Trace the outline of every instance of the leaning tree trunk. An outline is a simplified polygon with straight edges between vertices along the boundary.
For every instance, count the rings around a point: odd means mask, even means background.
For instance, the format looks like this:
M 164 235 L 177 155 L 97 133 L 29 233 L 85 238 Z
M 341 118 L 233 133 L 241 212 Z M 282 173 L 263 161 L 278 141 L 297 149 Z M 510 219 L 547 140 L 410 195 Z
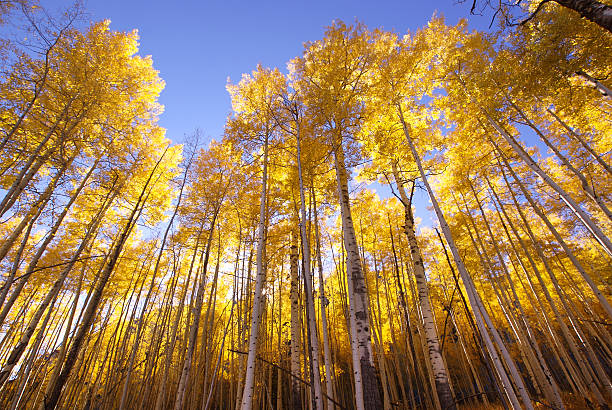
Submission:
M 559 122 L 564 129 L 576 140 L 580 143 L 585 150 L 608 172 L 608 174 L 612 175 L 612 167 L 592 148 L 582 136 L 571 127 L 563 120 L 552 110 L 548 108 L 547 112 L 553 116 L 557 122 Z
M 126 403 L 128 389 L 134 368 L 134 361 L 139 345 L 138 341 L 141 336 L 142 329 L 145 323 L 145 312 L 149 305 L 149 301 L 156 283 L 157 275 L 159 271 L 161 259 L 162 258 L 166 242 L 174 221 L 179 210 L 181 203 L 185 186 L 187 181 L 187 176 L 195 154 L 193 152 L 185 166 L 176 205 L 170 219 L 164 232 L 159 251 L 151 278 L 149 290 L 143 304 L 142 317 L 138 322 L 138 326 L 136 332 L 135 341 L 130 356 L 127 373 L 124 383 L 119 408 L 120 410 L 124 408 Z M 215 225 L 211 225 L 211 236 L 212 234 L 212 227 Z
M 608 98 L 612 98 L 612 90 L 595 78 L 583 71 L 579 70 L 574 73 L 581 77 L 590 85 L 595 89 L 603 96 Z M 610 15 L 612 18 L 612 7 L 607 6 L 609 10 Z
M 70 107 L 76 96 L 73 96 L 67 103 L 58 117 L 37 146 L 30 154 L 29 158 L 23 166 L 10 187 L 6 191 L 5 195 L 0 203 L 0 217 L 2 217 L 13 205 L 24 191 L 26 187 L 34 178 L 40 169 L 55 151 L 59 147 L 58 143 L 50 143 L 58 128 L 61 122 L 66 116 Z M 77 155 L 75 154 L 72 159 Z
M 600 2 L 595 0 L 553 0 L 563 6 L 579 13 L 580 16 L 598 25 L 612 34 L 612 6 Z
M 193 253 L 184 286 L 179 297 L 179 303 L 169 336 L 168 345 L 164 353 L 165 357 L 163 369 L 163 374 L 155 403 L 154 410 L 161 410 L 164 405 L 166 398 L 166 387 L 171 365 L 173 354 L 177 340 L 177 334 L 179 330 L 179 326 L 186 299 L 188 287 L 197 257 L 199 251 L 200 241 L 202 234 L 204 222 L 202 222 L 199 227 L 194 248 Z
M 211 221 L 209 234 L 206 247 L 204 261 L 201 270 L 201 276 L 198 282 L 198 287 L 195 299 L 195 303 L 192 308 L 193 320 L 190 327 L 187 350 L 181 369 L 181 373 L 174 406 L 174 410 L 179 410 L 183 408 L 184 404 L 185 396 L 191 371 L 193 359 L 196 347 L 197 339 L 206 283 L 206 275 L 210 254 L 213 239 L 214 227 L 221 204 L 220 202 L 215 209 Z
M 16 226 L 8 237 L 4 239 L 0 248 L 0 262 L 4 259 L 18 238 L 29 223 L 34 223 L 50 201 L 55 190 L 60 180 L 74 159 L 74 155 L 70 160 L 66 161 L 60 169 L 56 173 L 45 189 L 43 193 L 38 197 L 36 201 L 24 215 L 17 226 Z M 54 234 L 53 229 L 48 236 L 52 237 L 51 233 Z M 55 226 L 60 226 L 56 222 Z
M 36 310 L 22 334 L 18 343 L 13 349 L 0 372 L 0 386 L 4 385 L 11 373 L 13 369 L 18 363 L 22 355 L 29 343 L 44 313 L 50 305 L 55 300 L 61 289 L 66 279 L 74 266 L 79 259 L 82 252 L 88 246 L 102 219 L 116 195 L 111 190 L 108 194 L 101 208 L 97 214 L 88 225 L 83 240 L 68 263 L 64 268 L 41 303 Z
M 395 163 L 393 161 L 392 168 L 394 176 L 404 208 L 405 214 L 405 222 L 404 231 L 408 240 L 418 294 L 419 303 L 423 320 L 423 324 L 429 357 L 434 377 L 436 390 L 441 407 L 446 410 L 450 410 L 455 409 L 455 404 L 449 382 L 448 373 L 442 355 L 429 298 L 429 292 L 424 268 L 424 264 L 415 232 L 414 219 L 411 207 L 411 201 L 406 194 L 405 190 Z
M 577 168 L 573 166 L 569 160 L 540 130 L 529 118 L 521 108 L 506 94 L 506 98 L 511 105 L 523 119 L 529 127 L 533 129 L 540 138 L 555 154 L 566 168 L 579 179 L 583 190 L 588 197 L 597 204 L 603 213 L 612 221 L 612 213 L 603 200 L 589 183 L 586 177 Z
M 512 385 L 496 351 L 484 321 L 483 318 L 488 316 L 486 310 L 482 309 L 476 290 L 474 287 L 466 267 L 462 259 L 449 227 L 427 178 L 419 156 L 405 121 L 402 110 L 398 103 L 398 115 L 403 128 L 404 134 L 420 174 L 420 176 L 427 190 L 435 212 L 446 240 L 448 244 L 466 289 L 469 301 L 472 308 L 477 326 L 491 358 L 493 364 L 501 380 L 504 389 L 513 409 L 522 409 Z M 525 399 L 525 406 L 529 409 L 533 409 L 531 402 Z M 496 329 L 492 326 L 490 329 L 492 333 L 496 334 Z M 523 383 L 519 379 L 518 382 Z
M 586 211 L 561 187 L 545 172 L 531 156 L 511 134 L 482 107 L 468 91 L 465 83 L 458 74 L 454 75 L 463 87 L 465 93 L 469 99 L 482 113 L 489 123 L 504 140 L 511 146 L 514 151 L 531 170 L 544 180 L 547 185 L 560 195 L 561 198 L 566 204 L 582 222 L 587 229 L 601 245 L 608 255 L 612 256 L 612 242 L 603 232 Z
M 367 290 L 352 218 L 349 197 L 347 172 L 344 160 L 344 153 L 340 137 L 339 142 L 334 151 L 334 156 L 338 193 L 341 213 L 343 240 L 347 255 L 346 264 L 346 270 L 349 298 L 349 316 L 351 331 L 351 344 L 355 389 L 356 410 L 368 409 L 379 410 L 382 405 L 378 384 L 378 379 L 373 361 L 370 331 L 369 309 L 367 298 Z
M 572 197 L 562 188 L 555 182 L 547 174 L 518 142 L 515 138 L 511 135 L 495 120 L 483 109 L 479 106 L 482 112 L 494 129 L 504 138 L 517 154 L 529 168 L 546 182 L 546 184 L 559 194 L 562 199 L 567 205 L 583 223 L 586 227 L 601 245 L 608 254 L 612 257 L 612 242 L 592 219 Z
M 97 282 L 91 298 L 85 310 L 81 324 L 74 337 L 72 345 L 67 355 L 64 366 L 57 379 L 56 384 L 50 394 L 50 396 L 45 398 L 45 409 L 50 410 L 54 409 L 58 402 L 64 386 L 77 360 L 94 319 L 97 313 L 97 309 L 102 298 L 102 294 L 110 276 L 116 265 L 126 240 L 134 225 L 136 212 L 142 203 L 137 203 L 133 210 L 131 215 L 126 224 L 122 233 L 113 250 L 108 262 L 105 266 Z
M 568 246 L 544 212 L 539 207 L 535 201 L 517 177 L 501 150 L 491 138 L 490 140 L 497 150 L 504 163 L 513 176 L 517 181 L 519 187 L 530 204 L 536 213 L 542 220 L 562 247 L 565 252 L 595 295 L 610 318 L 612 318 L 612 307 L 607 299 L 599 289 L 597 285 L 586 271 L 582 265 L 575 256 L 573 252 Z
M 484 210 L 476 192 L 470 181 L 470 187 L 479 207 L 482 216 L 483 216 L 490 238 L 492 239 L 495 250 L 511 290 L 514 297 L 514 303 L 519 311 L 518 315 L 523 328 L 527 343 L 531 350 L 527 349 L 529 354 L 533 353 L 533 363 L 531 363 L 538 375 L 538 384 L 542 385 L 545 396 L 554 406 L 560 410 L 564 410 L 565 408 L 559 389 L 544 358 L 527 316 L 520 301 L 514 285 L 514 282 L 507 267 L 503 262 L 504 259 L 502 253 L 494 239 L 495 237 L 488 221 L 485 216 Z M 509 233 L 502 218 L 502 216 L 496 208 L 498 217 L 509 238 Z M 497 195 L 494 190 L 487 177 L 485 176 L 485 180 L 490 190 L 497 199 Z M 511 244 L 513 248 L 515 244 Z
M 73 339 L 72 345 L 68 353 L 62 370 L 56 379 L 56 383 L 50 391 L 50 396 L 44 398 L 45 402 L 44 405 L 46 410 L 53 410 L 56 406 L 60 398 L 63 388 L 67 381 L 79 355 L 84 342 L 95 317 L 101 300 L 104 289 L 118 261 L 122 250 L 135 224 L 143 210 L 148 197 L 147 190 L 158 167 L 167 151 L 167 148 L 153 168 L 126 222 L 123 230 L 110 254 L 107 264 L 103 268 L 92 295 L 84 311 L 82 321 Z
M 100 157 L 98 157 L 64 207 L 61 213 L 57 216 L 56 220 L 27 266 L 26 271 L 22 276 L 13 292 L 6 306 L 4 304 L 18 267 L 21 251 L 21 249 L 15 259 L 14 269 L 12 270 L 0 291 L 0 307 L 2 307 L 0 314 L 0 325 L 2 325 L 12 306 L 31 275 L 35 270 L 39 261 L 61 226 L 63 221 L 93 172 L 99 163 Z M 34 223 L 41 211 L 40 206 L 36 214 L 29 223 Z M 23 238 L 27 244 L 28 233 Z

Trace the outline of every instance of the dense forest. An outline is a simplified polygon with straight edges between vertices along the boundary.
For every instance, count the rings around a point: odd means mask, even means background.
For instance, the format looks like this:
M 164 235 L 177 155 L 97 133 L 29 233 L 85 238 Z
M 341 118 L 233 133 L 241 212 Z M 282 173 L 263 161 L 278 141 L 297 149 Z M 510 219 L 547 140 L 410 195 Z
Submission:
M 259 66 L 227 87 L 232 104 L 223 135 L 210 140 L 195 132 L 182 145 L 170 140 L 157 122 L 162 110 L 157 98 L 165 85 L 148 57 L 139 56 L 137 32 L 114 32 L 106 21 L 82 25 L 77 7 L 54 19 L 28 1 L 0 1 L 0 22 L 30 34 L 25 42 L 7 35 L 0 43 L 0 408 L 7 409 L 441 409 L 610 409 L 612 398 L 612 90 L 612 6 L 607 2 L 561 0 L 499 5 L 491 31 L 469 31 L 466 20 L 450 26 L 438 15 L 414 33 L 397 33 L 336 20 L 287 64 L 287 71 Z M 424 223 L 415 214 L 431 214 L 433 223 Z M 414 200 L 426 194 L 430 205 Z

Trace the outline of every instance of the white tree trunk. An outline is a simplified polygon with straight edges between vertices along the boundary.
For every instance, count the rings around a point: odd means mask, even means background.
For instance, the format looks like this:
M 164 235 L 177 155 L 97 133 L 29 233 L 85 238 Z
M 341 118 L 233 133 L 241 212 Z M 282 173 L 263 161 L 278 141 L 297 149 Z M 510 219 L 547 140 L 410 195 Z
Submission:
M 299 306 L 299 288 L 298 265 L 299 256 L 296 235 L 293 231 L 291 235 L 290 258 L 290 297 L 291 309 L 290 348 L 291 386 L 291 403 L 293 410 L 301 409 L 301 386 L 298 378 L 301 378 L 300 350 L 301 344 L 300 320 L 301 316 Z
M 369 309 L 367 299 L 367 291 L 352 218 L 349 200 L 347 171 L 345 167 L 343 150 L 341 142 L 336 148 L 334 152 L 335 167 L 342 222 L 343 241 L 347 253 L 346 270 L 349 298 L 349 312 L 351 332 L 351 345 L 355 386 L 355 397 L 357 410 L 368 409 L 378 409 L 382 406 L 376 373 L 373 362 L 370 332 Z
M 516 140 L 516 139 L 503 129 L 485 110 L 481 110 L 489 122 L 495 129 L 508 143 L 530 169 L 543 179 L 549 186 L 559 194 L 562 199 L 568 206 L 578 217 L 610 256 L 612 256 L 612 242 L 601 230 L 594 222 L 591 218 L 572 197 L 555 182 L 542 170 L 536 162 L 523 148 Z M 607 312 L 612 315 L 612 309 L 609 304 L 605 306 L 606 310 L 611 309 Z
M 575 138 L 583 147 L 608 173 L 608 174 L 612 175 L 612 169 L 608 163 L 597 153 L 593 150 L 587 142 L 580 134 L 575 131 L 553 111 L 551 109 L 547 109 L 548 112 L 567 130 L 569 134 Z
M 392 166 L 393 173 L 405 210 L 405 222 L 404 231 L 407 237 L 410 249 L 410 254 L 413 266 L 418 295 L 419 303 L 423 320 L 423 327 L 425 335 L 428 353 L 434 378 L 436 391 L 442 409 L 451 410 L 456 407 L 454 401 L 449 382 L 448 373 L 442 355 L 429 298 L 428 286 L 425 274 L 424 265 L 420 250 L 417 241 L 411 207 L 411 202 L 406 194 L 395 163 L 393 161 Z
M 310 381 L 313 383 L 314 396 L 313 401 L 315 409 L 323 409 L 320 367 L 319 364 L 319 342 L 317 334 L 317 327 L 315 319 L 315 315 L 314 300 L 312 286 L 312 277 L 310 243 L 306 227 L 305 194 L 301 158 L 301 146 L 299 126 L 296 138 L 297 142 L 297 158 L 300 198 L 300 210 L 301 218 L 300 225 L 302 249 L 302 253 L 304 264 L 303 272 L 304 276 L 306 303 L 308 315 L 308 321 L 310 340 L 310 354 L 313 380 Z
M 509 170 L 517 180 L 522 191 L 536 213 L 545 223 L 555 238 L 563 248 L 565 252 L 598 299 L 609 317 L 612 318 L 612 307 L 590 276 L 582 266 L 575 256 L 571 249 L 567 245 L 556 229 L 552 224 L 549 219 L 539 208 L 531 196 L 523 185 L 518 179 L 504 156 L 501 150 L 491 138 L 490 140 L 499 152 L 504 162 Z
M 487 311 L 481 308 L 478 296 L 473 284 L 455 243 L 452 234 L 430 185 L 411 137 L 400 106 L 398 104 L 398 114 L 408 144 L 420 173 L 421 178 L 427 190 L 435 212 L 446 240 L 448 244 L 462 279 L 468 295 L 468 299 L 472 308 L 477 325 L 495 368 L 501 380 L 503 388 L 513 409 L 520 410 L 521 406 L 516 395 L 501 361 L 497 354 L 490 337 L 489 333 L 483 320 L 483 316 L 488 316 Z M 530 401 L 526 401 L 525 406 L 529 409 L 533 409 Z M 491 332 L 496 332 L 493 326 Z
M 323 344 L 324 348 L 324 356 L 326 380 L 326 393 L 328 398 L 327 405 L 328 410 L 334 409 L 333 398 L 334 400 L 333 389 L 333 381 L 332 377 L 333 373 L 331 355 L 329 343 L 328 326 L 326 308 L 326 300 L 323 275 L 323 269 L 318 222 L 317 204 L 314 193 L 314 188 L 312 188 L 312 192 L 315 228 L 315 233 L 317 252 L 317 260 L 319 280 L 319 292 L 321 315 Z
M 264 147 L 264 152 L 262 182 L 262 187 L 260 199 L 260 210 L 257 240 L 256 271 L 257 269 L 255 284 L 254 297 L 251 322 L 251 332 L 249 337 L 248 354 L 247 358 L 245 379 L 241 405 L 241 410 L 251 410 L 254 388 L 254 376 L 259 325 L 261 320 L 262 308 L 265 297 L 263 293 L 263 288 L 265 281 L 265 275 L 264 262 L 263 258 L 265 245 L 265 224 L 268 163 L 268 136 L 266 136 Z

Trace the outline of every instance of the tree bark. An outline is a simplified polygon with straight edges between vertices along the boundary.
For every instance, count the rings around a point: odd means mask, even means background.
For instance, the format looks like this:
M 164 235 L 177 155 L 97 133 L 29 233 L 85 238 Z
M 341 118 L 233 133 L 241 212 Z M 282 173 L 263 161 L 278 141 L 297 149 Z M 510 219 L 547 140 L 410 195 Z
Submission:
M 583 278 L 587 283 L 600 302 L 602 306 L 610 318 L 612 318 L 612 307 L 606 298 L 575 256 L 573 252 L 565 242 L 547 216 L 539 207 L 535 201 L 518 178 L 504 156 L 503 152 L 494 144 L 506 166 L 516 181 L 519 187 L 535 212 L 544 222 L 555 238 L 559 243 Z
M 539 176 L 555 191 L 559 194 L 562 199 L 567 205 L 583 223 L 586 227 L 601 245 L 608 255 L 612 256 L 612 242 L 594 222 L 592 219 L 569 194 L 548 176 L 540 167 L 537 163 L 517 141 L 514 137 L 501 127 L 501 125 L 490 116 L 484 109 L 480 108 L 486 118 L 493 127 L 508 143 L 530 169 Z
M 175 410 L 181 410 L 184 406 L 185 393 L 187 388 L 197 341 L 197 337 L 203 303 L 207 269 L 213 238 L 214 228 L 221 203 L 219 203 L 214 211 L 211 222 L 205 253 L 203 265 L 201 269 L 201 276 L 198 281 L 197 293 L 195 297 L 195 303 L 192 309 L 193 320 L 189 329 L 189 337 L 187 343 L 187 351 L 183 363 L 176 397 L 174 407 Z
M 420 249 L 418 245 L 414 224 L 414 219 L 411 207 L 411 202 L 406 193 L 395 162 L 392 162 L 392 168 L 397 187 L 404 207 L 404 216 L 405 224 L 404 229 L 409 245 L 417 289 L 419 303 L 423 320 L 423 325 L 429 358 L 434 376 L 436 392 L 442 409 L 449 410 L 455 409 L 455 402 L 450 387 L 448 373 L 442 355 L 436 330 L 432 311 L 429 299 L 429 294 L 424 265 Z
M 603 96 L 608 98 L 612 98 L 612 90 L 596 79 L 582 70 L 578 70 L 575 74 L 581 77 L 590 85 L 599 92 Z M 607 8 L 607 12 L 609 19 L 609 23 L 612 28 L 612 7 L 603 5 Z
M 257 274 L 255 282 L 254 296 L 251 321 L 251 332 L 249 337 L 248 352 L 245 379 L 241 403 L 241 410 L 251 410 L 253 402 L 255 365 L 259 333 L 259 329 L 265 297 L 263 291 L 266 275 L 264 263 L 265 237 L 265 229 L 267 202 L 267 191 L 269 135 L 266 135 L 264 145 L 264 155 L 262 169 L 262 186 L 260 200 L 260 211 L 257 235 L 257 249 L 256 264 Z
M 340 137 L 334 151 L 334 158 L 338 193 L 341 211 L 343 242 L 347 253 L 346 264 L 346 271 L 350 303 L 349 308 L 349 315 L 351 327 L 351 345 L 354 375 L 355 379 L 355 398 L 357 410 L 379 410 L 382 405 L 376 372 L 374 366 L 370 333 L 370 324 L 366 285 L 353 223 L 349 199 L 348 184 L 348 176 L 344 161 L 344 153 Z
M 504 390 L 514 410 L 520 410 L 521 406 L 510 382 L 507 374 L 496 352 L 482 317 L 488 317 L 486 310 L 482 309 L 479 298 L 453 238 L 452 234 L 432 189 L 428 182 L 425 172 L 411 137 L 400 106 L 398 103 L 398 115 L 409 147 L 419 171 L 422 180 L 427 190 L 435 212 L 460 274 L 467 292 L 469 301 L 473 311 L 476 323 L 486 346 L 494 366 L 498 374 L 501 379 Z M 532 409 L 531 401 L 526 401 L 525 406 Z M 492 333 L 496 334 L 496 329 L 492 326 L 490 329 Z
M 303 265 L 304 267 L 303 272 L 304 278 L 309 339 L 310 343 L 311 371 L 313 380 L 311 380 L 313 389 L 314 397 L 312 398 L 315 410 L 323 410 L 323 404 L 321 380 L 321 376 L 319 362 L 319 342 L 317 334 L 317 327 L 315 319 L 315 310 L 312 283 L 311 257 L 309 236 L 306 230 L 306 205 L 301 156 L 301 135 L 299 123 L 299 119 L 296 119 L 297 129 L 296 139 L 297 145 L 297 159 L 300 197 L 300 228 L 302 248 Z
M 580 180 L 581 186 L 586 195 L 598 205 L 603 213 L 612 221 L 612 213 L 603 200 L 589 183 L 584 175 L 570 163 L 569 159 L 562 153 L 557 148 L 540 130 L 528 117 L 522 109 L 516 105 L 516 103 L 506 94 L 505 94 L 508 101 L 530 128 L 532 128 L 548 148 L 552 150 L 566 168 Z
M 100 210 L 88 226 L 83 239 L 81 243 L 69 262 L 64 268 L 59 276 L 53 284 L 46 296 L 33 315 L 26 328 L 23 332 L 19 341 L 7 359 L 0 373 L 0 385 L 4 384 L 21 357 L 37 327 L 39 322 L 47 308 L 55 299 L 59 293 L 63 285 L 65 280 L 80 257 L 81 253 L 89 244 L 90 239 L 93 237 L 104 215 L 108 209 L 114 197 L 112 190 L 107 196 Z
M 326 314 L 327 304 L 323 274 L 323 267 L 321 251 L 317 205 L 314 189 L 314 186 L 311 186 L 314 215 L 315 234 L 317 258 L 317 262 L 319 281 L 319 293 L 322 328 L 322 333 L 324 352 L 324 357 L 326 380 L 326 393 L 328 398 L 327 405 L 329 410 L 334 410 L 333 401 L 335 398 L 333 392 L 333 381 L 332 377 L 333 373 L 331 355 L 329 343 L 327 312 Z
M 563 120 L 551 109 L 547 109 L 547 112 L 553 116 L 568 132 L 575 139 L 582 145 L 585 150 L 607 171 L 609 175 L 612 175 L 612 167 L 596 152 L 593 149 L 582 136 L 571 127 Z
M 553 0 L 563 6 L 579 13 L 580 16 L 598 25 L 612 34 L 612 7 L 610 6 L 595 0 Z
M 293 231 L 291 235 L 290 258 L 290 295 L 291 311 L 290 338 L 290 364 L 291 372 L 294 377 L 291 378 L 291 409 L 296 410 L 301 409 L 301 393 L 302 389 L 298 378 L 301 378 L 300 350 L 301 342 L 300 332 L 301 326 L 301 316 L 299 306 L 299 290 L 298 263 L 299 257 L 296 234 Z
M 107 263 L 104 267 L 95 287 L 94 291 L 85 309 L 81 323 L 75 335 L 62 370 L 57 378 L 56 383 L 49 396 L 45 398 L 45 410 L 52 410 L 56 407 L 65 384 L 75 364 L 83 344 L 95 317 L 101 300 L 104 289 L 118 261 L 122 250 L 136 222 L 143 210 L 148 197 L 147 190 L 159 165 L 163 159 L 167 150 L 167 148 L 153 168 L 139 196 L 111 253 Z

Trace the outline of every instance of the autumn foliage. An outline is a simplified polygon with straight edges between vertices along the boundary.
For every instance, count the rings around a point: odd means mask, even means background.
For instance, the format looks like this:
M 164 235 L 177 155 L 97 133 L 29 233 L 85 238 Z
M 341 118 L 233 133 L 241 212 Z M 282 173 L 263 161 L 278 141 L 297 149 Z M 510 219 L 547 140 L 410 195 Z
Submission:
M 108 20 L 80 27 L 74 9 L 48 27 L 23 2 L 8 2 L 0 7 L 1 22 L 22 12 L 24 30 L 37 28 L 36 49 L 6 39 L 1 43 L 0 126 L 0 407 L 8 409 L 97 408 L 101 409 L 264 408 L 448 409 L 465 408 L 609 408 L 612 398 L 612 155 L 611 33 L 561 5 L 542 8 L 528 23 L 486 33 L 468 30 L 465 20 L 452 27 L 436 16 L 422 28 L 406 35 L 335 21 L 288 64 L 288 72 L 261 67 L 226 85 L 233 105 L 223 135 L 207 141 L 197 132 L 182 145 L 171 142 L 157 122 L 162 110 L 157 100 L 164 85 L 150 58 L 139 56 L 137 32 L 114 32 Z

